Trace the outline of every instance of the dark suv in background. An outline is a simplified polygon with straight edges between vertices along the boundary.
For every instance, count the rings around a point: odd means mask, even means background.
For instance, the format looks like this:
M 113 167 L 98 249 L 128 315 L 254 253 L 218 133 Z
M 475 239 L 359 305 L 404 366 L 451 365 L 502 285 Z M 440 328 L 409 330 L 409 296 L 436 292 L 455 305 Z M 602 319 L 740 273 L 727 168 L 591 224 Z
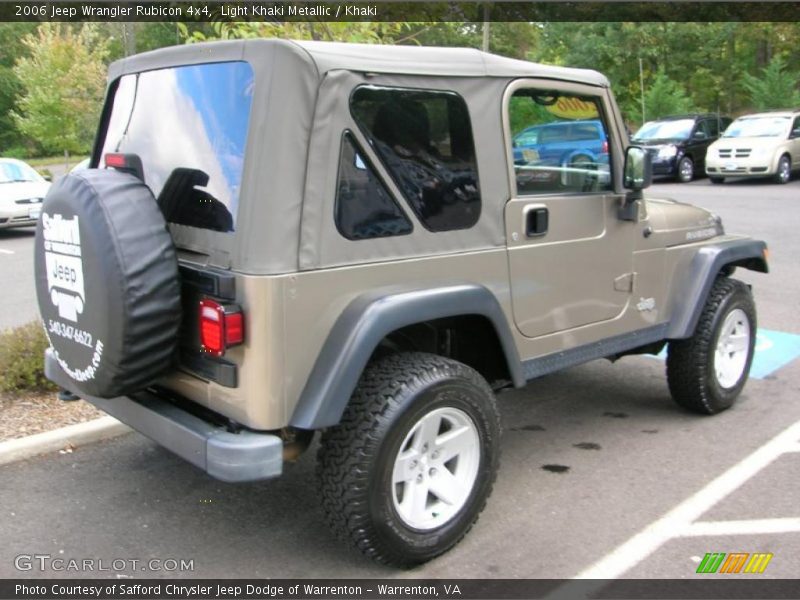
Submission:
M 712 114 L 691 114 L 666 117 L 645 123 L 631 138 L 632 142 L 647 149 L 652 156 L 653 172 L 655 176 L 673 177 L 678 182 L 685 183 L 691 181 L 697 173 L 704 173 L 705 156 L 709 145 L 718 139 L 721 132 L 725 130 L 732 120 L 728 117 Z

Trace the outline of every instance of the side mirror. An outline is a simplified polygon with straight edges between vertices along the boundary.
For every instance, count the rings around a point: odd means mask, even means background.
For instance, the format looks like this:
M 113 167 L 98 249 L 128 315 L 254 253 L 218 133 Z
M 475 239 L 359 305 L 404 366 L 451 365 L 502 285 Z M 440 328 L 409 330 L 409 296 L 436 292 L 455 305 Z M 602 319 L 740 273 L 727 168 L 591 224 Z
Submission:
M 642 190 L 652 184 L 652 157 L 646 150 L 637 146 L 629 146 L 626 151 L 624 169 L 623 184 L 626 189 L 631 190 L 625 197 L 623 202 L 618 211 L 618 219 L 635 222 L 639 220 L 639 200 L 643 199 Z
M 701 130 L 699 130 L 695 132 L 693 137 L 696 139 L 706 139 L 707 137 L 706 133 Z
M 629 146 L 626 151 L 624 169 L 624 177 L 623 184 L 625 188 L 637 193 L 650 186 L 652 182 L 652 158 L 643 148 L 636 146 Z
M 789 138 L 792 139 L 800 138 L 800 127 L 793 129 L 790 134 Z

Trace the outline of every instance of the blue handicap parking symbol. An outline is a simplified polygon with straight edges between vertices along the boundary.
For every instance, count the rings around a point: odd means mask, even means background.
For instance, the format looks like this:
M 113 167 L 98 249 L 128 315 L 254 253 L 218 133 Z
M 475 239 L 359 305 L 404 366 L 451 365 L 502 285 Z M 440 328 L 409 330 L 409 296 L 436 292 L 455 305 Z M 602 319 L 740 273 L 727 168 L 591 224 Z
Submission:
M 758 379 L 764 378 L 800 357 L 800 335 L 763 329 L 758 329 L 757 333 L 755 353 L 750 373 L 750 377 Z M 666 359 L 666 348 L 657 357 Z
M 750 373 L 751 377 L 760 379 L 765 377 L 800 357 L 800 335 L 791 334 L 777 331 L 758 329 L 754 359 Z

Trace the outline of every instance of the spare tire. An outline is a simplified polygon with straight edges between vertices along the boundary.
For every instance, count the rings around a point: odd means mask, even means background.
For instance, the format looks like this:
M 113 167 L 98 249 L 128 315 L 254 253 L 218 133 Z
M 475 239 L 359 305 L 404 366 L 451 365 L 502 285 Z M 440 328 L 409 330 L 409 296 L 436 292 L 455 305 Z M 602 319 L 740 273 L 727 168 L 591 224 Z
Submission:
M 172 364 L 181 317 L 180 286 L 176 253 L 165 221 L 149 188 L 133 175 L 113 170 L 91 169 L 65 176 L 52 186 L 44 202 L 35 240 L 35 275 L 38 304 L 45 328 L 58 363 L 72 381 L 76 392 L 106 398 L 129 394 L 148 386 Z

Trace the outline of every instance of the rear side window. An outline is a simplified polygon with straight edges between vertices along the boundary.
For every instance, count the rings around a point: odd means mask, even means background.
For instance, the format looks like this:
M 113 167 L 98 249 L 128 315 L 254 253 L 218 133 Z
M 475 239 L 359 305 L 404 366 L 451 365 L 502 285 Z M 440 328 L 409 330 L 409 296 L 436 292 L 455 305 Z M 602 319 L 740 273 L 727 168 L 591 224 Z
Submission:
M 478 174 L 471 124 L 467 107 L 463 99 L 453 92 L 367 86 L 361 86 L 354 91 L 350 104 L 352 115 L 382 161 L 414 212 L 426 228 L 432 231 L 445 231 L 469 228 L 477 222 L 481 208 Z
M 153 192 L 168 222 L 225 232 L 234 230 L 240 191 L 253 88 L 253 70 L 246 62 L 226 62 L 168 68 L 123 76 L 118 83 L 103 146 L 103 154 L 115 152 L 137 155 L 142 161 L 146 183 Z
M 349 240 L 359 240 L 408 234 L 412 231 L 412 224 L 398 205 L 375 173 L 372 166 L 357 146 L 350 133 L 346 133 L 343 138 L 341 150 L 335 205 L 335 222 L 340 233 Z

